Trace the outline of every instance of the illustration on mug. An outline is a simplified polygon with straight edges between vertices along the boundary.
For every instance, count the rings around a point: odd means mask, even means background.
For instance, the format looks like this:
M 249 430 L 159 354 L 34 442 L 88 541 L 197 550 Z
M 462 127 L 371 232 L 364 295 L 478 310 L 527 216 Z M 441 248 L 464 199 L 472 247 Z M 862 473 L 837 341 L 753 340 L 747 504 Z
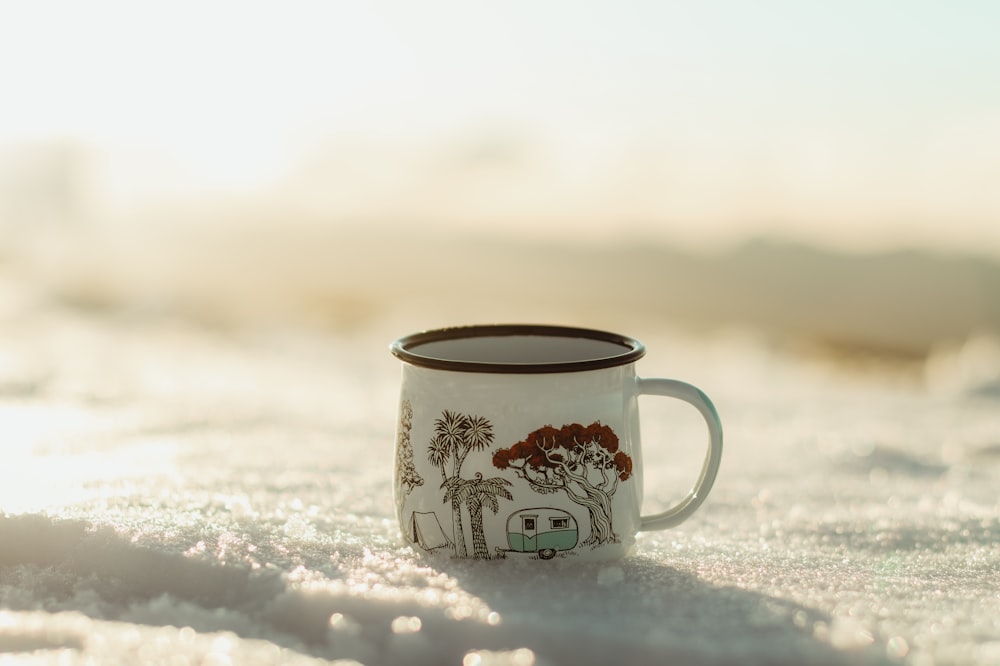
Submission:
M 560 509 L 544 507 L 519 510 L 509 516 L 506 529 L 509 548 L 506 552 L 498 548 L 498 554 L 507 552 L 528 553 L 536 553 L 541 560 L 552 559 L 559 551 L 568 551 L 576 547 L 578 538 L 578 527 L 576 519 L 569 513 Z
M 614 532 L 612 499 L 620 483 L 629 480 L 632 472 L 632 461 L 629 455 L 619 449 L 619 438 L 609 426 L 595 422 L 587 426 L 575 423 L 558 428 L 547 425 L 532 432 L 523 440 L 505 449 L 496 450 L 493 457 L 493 465 L 500 470 L 512 469 L 534 491 L 540 494 L 564 493 L 569 500 L 587 509 L 590 521 L 590 534 L 580 545 L 593 547 L 620 542 L 619 536 Z
M 450 507 L 450 521 L 433 511 L 411 511 L 405 530 L 408 541 L 428 551 L 449 549 L 456 558 L 470 557 L 465 525 L 469 526 L 473 559 L 503 558 L 509 553 L 532 553 L 545 560 L 581 546 L 597 547 L 621 542 L 614 528 L 612 499 L 620 483 L 630 480 L 633 460 L 619 448 L 619 438 L 611 427 L 595 422 L 587 426 L 575 423 L 556 428 L 548 424 L 529 433 L 523 440 L 492 452 L 492 465 L 499 470 L 512 470 L 533 492 L 543 495 L 559 494 L 588 511 L 589 531 L 582 542 L 577 518 L 569 511 L 551 506 L 519 509 L 508 515 L 504 547 L 497 544 L 491 557 L 483 520 L 484 508 L 498 515 L 501 499 L 513 502 L 512 482 L 500 476 L 488 478 L 478 471 L 469 478 L 461 475 L 467 456 L 489 451 L 495 439 L 492 423 L 485 417 L 446 410 L 433 423 L 433 432 L 426 450 L 428 462 L 441 472 L 442 502 Z M 408 401 L 403 402 L 397 447 L 397 501 L 401 509 L 406 496 L 424 483 L 414 464 L 410 435 L 413 413 Z M 450 536 L 442 525 L 450 522 Z
M 444 532 L 435 513 L 431 512 L 421 512 L 413 511 L 407 525 L 406 535 L 411 542 L 430 552 L 443 548 L 453 548 L 453 544 Z
M 483 522 L 483 508 L 487 508 L 495 514 L 499 511 L 499 499 L 512 500 L 512 496 L 508 488 L 512 482 L 500 477 L 484 478 L 482 473 L 478 472 L 471 478 L 462 477 L 462 467 L 469 453 L 488 450 L 494 440 L 493 427 L 489 420 L 483 417 L 444 410 L 434 423 L 434 432 L 428 447 L 428 461 L 440 470 L 443 502 L 451 505 L 452 533 L 451 546 L 456 557 L 469 557 L 463 523 L 463 507 L 467 510 L 471 529 L 472 555 L 475 559 L 491 559 L 485 536 Z
M 395 498 L 398 509 L 401 510 L 406 497 L 417 487 L 422 486 L 424 481 L 418 472 L 414 463 L 413 450 L 410 434 L 412 428 L 413 410 L 409 400 L 403 400 L 400 411 L 400 421 L 397 432 L 396 455 L 396 487 Z

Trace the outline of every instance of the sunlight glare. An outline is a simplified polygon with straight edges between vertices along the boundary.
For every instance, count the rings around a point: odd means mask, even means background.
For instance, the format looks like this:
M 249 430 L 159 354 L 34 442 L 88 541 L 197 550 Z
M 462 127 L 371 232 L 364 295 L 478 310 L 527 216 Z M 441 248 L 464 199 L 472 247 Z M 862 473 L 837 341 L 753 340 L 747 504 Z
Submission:
M 93 445 L 67 444 L 84 431 L 99 439 L 93 430 L 98 423 L 95 416 L 75 407 L 54 405 L 46 406 L 0 405 L 0 420 L 4 425 L 3 460 L 0 464 L 0 513 L 15 514 L 29 512 L 39 512 L 63 508 L 98 497 L 109 487 L 131 478 L 150 474 L 171 475 L 175 469 L 175 448 L 171 443 L 151 440 L 135 443 L 130 446 L 102 449 Z

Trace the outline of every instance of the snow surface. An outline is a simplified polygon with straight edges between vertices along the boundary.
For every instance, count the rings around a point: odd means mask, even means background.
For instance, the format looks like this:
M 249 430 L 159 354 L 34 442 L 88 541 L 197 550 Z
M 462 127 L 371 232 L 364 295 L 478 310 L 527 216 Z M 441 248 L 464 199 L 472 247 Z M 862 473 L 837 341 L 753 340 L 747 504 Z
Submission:
M 866 369 L 847 375 L 829 364 L 786 356 L 749 337 L 686 338 L 646 325 L 608 326 L 644 340 L 651 352 L 638 366 L 644 376 L 672 376 L 696 383 L 715 399 L 727 431 L 723 465 L 711 497 L 695 517 L 673 531 L 643 534 L 630 557 L 610 565 L 531 561 L 467 562 L 425 555 L 403 545 L 393 513 L 391 478 L 399 371 L 386 343 L 410 330 L 405 321 L 387 321 L 337 335 L 275 330 L 211 329 L 148 314 L 68 308 L 8 282 L 0 304 L 0 663 L 272 664 L 276 663 L 530 665 L 593 664 L 1000 664 L 1000 351 L 989 337 L 937 355 L 917 371 Z M 684 493 L 698 468 L 704 436 L 698 416 L 683 406 L 643 398 L 646 513 L 662 509 Z

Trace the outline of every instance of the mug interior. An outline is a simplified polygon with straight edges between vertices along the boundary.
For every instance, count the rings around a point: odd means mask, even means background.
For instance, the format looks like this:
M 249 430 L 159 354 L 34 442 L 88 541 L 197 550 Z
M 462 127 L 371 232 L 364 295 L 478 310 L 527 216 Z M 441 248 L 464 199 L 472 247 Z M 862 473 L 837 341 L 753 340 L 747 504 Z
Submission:
M 631 363 L 644 355 L 644 346 L 635 339 L 612 333 L 590 329 L 539 325 L 486 325 L 448 328 L 413 334 L 397 340 L 391 347 L 392 353 L 402 360 L 419 366 L 469 372 L 503 372 L 514 373 L 569 372 L 605 368 Z

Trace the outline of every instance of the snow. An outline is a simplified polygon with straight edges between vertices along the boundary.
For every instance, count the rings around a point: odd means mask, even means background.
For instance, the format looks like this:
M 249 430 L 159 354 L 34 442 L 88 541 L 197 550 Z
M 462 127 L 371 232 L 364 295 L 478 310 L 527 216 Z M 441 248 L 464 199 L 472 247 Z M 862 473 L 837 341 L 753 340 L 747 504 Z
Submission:
M 717 484 L 699 514 L 675 530 L 642 534 L 630 556 L 612 564 L 524 561 L 470 562 L 423 554 L 404 545 L 393 512 L 391 481 L 399 370 L 386 345 L 412 328 L 401 316 L 333 332 L 316 329 L 206 326 L 165 314 L 79 308 L 8 279 L 0 321 L 0 663 L 339 664 L 434 664 L 552 666 L 563 664 L 991 664 L 1000 662 L 1000 413 L 998 343 L 988 335 L 939 353 L 917 368 L 844 370 L 828 360 L 793 355 L 748 335 L 689 336 L 639 320 L 609 327 L 642 339 L 651 352 L 638 366 L 645 376 L 671 376 L 696 383 L 715 399 L 726 430 L 726 449 Z M 643 398 L 646 513 L 663 509 L 689 485 L 700 461 L 703 424 L 684 407 Z

